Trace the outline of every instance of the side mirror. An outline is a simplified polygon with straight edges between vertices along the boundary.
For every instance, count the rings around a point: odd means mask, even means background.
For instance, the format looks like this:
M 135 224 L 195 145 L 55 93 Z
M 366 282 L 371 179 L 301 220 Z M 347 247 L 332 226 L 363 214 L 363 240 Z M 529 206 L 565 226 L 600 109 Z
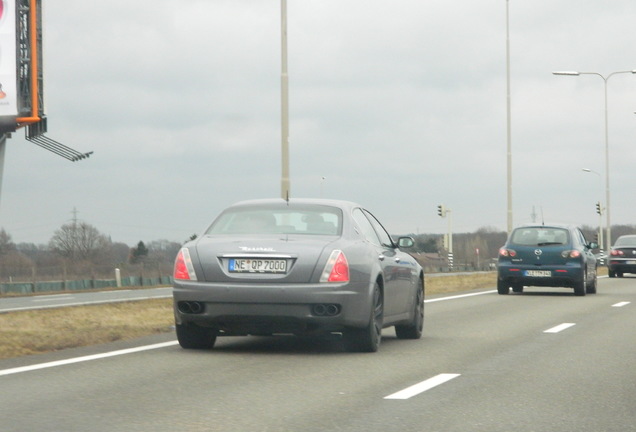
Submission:
M 415 245 L 415 242 L 413 238 L 409 237 L 400 237 L 397 243 L 399 248 L 403 249 L 402 248 L 406 249 L 411 248 Z
M 595 249 L 599 247 L 598 243 L 592 242 L 591 242 L 587 245 L 589 249 Z

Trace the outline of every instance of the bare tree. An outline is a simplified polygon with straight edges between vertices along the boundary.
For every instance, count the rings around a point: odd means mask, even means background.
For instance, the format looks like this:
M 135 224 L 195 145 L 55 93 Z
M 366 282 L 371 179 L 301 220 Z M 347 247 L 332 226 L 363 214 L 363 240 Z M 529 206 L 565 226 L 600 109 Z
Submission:
M 56 230 L 49 244 L 50 249 L 66 258 L 73 260 L 90 260 L 105 249 L 109 247 L 111 242 L 107 237 L 99 232 L 96 228 L 89 224 L 84 222 L 75 222 L 63 225 L 60 229 Z

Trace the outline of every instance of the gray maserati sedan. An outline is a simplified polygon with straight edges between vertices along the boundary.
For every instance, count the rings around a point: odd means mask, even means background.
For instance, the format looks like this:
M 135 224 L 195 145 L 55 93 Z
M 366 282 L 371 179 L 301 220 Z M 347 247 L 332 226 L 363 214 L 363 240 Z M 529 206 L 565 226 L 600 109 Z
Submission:
M 174 269 L 174 310 L 177 338 L 183 349 L 211 349 L 219 336 L 291 334 L 308 335 L 331 333 L 341 334 L 348 349 L 361 352 L 376 352 L 380 346 L 382 328 L 393 326 L 399 339 L 419 339 L 422 333 L 424 318 L 424 271 L 411 255 L 403 251 L 414 246 L 413 238 L 401 237 L 395 242 L 378 220 L 367 210 L 352 202 L 316 199 L 269 199 L 238 202 L 221 212 L 201 236 L 185 244 L 176 257 Z

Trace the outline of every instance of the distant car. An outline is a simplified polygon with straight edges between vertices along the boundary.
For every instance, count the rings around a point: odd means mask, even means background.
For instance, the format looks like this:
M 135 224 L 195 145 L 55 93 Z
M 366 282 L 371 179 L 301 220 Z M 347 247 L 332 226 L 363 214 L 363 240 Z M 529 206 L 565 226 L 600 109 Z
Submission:
M 597 289 L 597 261 L 591 250 L 599 246 L 594 243 L 588 243 L 580 229 L 575 227 L 556 225 L 530 225 L 516 228 L 511 232 L 506 243 L 499 251 L 497 288 L 499 294 L 508 294 L 511 287 L 514 292 L 522 293 L 525 286 L 560 287 L 573 287 L 575 295 L 583 296 L 587 293 L 594 294 Z
M 624 273 L 636 273 L 636 235 L 625 235 L 619 237 L 615 242 L 614 246 L 610 250 L 608 268 L 608 275 L 612 278 L 617 276 L 622 277 Z
M 240 202 L 224 210 L 200 237 L 184 245 L 175 260 L 173 297 L 177 339 L 183 348 L 199 349 L 212 348 L 218 336 L 292 334 L 302 335 L 341 333 L 349 350 L 365 352 L 377 352 L 381 339 L 381 329 L 393 325 L 399 339 L 419 339 L 422 333 L 424 317 L 424 271 L 413 257 L 400 249 L 414 246 L 412 237 L 400 237 L 396 243 L 371 213 L 355 203 L 331 200 L 297 199 L 272 199 Z

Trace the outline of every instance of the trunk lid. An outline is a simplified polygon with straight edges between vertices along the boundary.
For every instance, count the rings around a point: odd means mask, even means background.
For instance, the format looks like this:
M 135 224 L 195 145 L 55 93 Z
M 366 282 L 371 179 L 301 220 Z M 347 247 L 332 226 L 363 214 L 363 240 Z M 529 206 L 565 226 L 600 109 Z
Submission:
M 332 236 L 296 235 L 277 235 L 267 236 L 259 235 L 258 237 L 246 236 L 205 236 L 198 240 L 194 248 L 203 274 L 203 280 L 207 282 L 285 283 L 316 283 L 337 238 Z

